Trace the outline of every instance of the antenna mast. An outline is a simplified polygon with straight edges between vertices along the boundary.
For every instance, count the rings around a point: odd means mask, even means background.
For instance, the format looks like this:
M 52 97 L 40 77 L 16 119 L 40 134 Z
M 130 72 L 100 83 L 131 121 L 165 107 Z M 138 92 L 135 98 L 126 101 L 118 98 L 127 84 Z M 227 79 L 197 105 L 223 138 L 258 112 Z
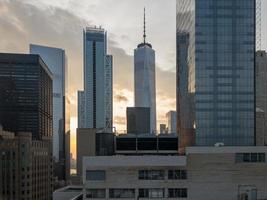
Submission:
M 144 45 L 146 42 L 146 18 L 145 13 L 146 15 L 145 10 L 145 6 L 144 9 L 144 32 L 143 36 L 144 40 Z

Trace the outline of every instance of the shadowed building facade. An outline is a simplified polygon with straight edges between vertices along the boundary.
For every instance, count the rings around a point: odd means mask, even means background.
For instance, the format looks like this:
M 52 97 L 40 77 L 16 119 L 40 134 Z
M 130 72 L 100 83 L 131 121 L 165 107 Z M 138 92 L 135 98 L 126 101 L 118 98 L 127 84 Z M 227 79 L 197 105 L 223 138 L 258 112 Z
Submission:
M 21 54 L 10 54 L 0 53 L 0 123 L 3 128 L 0 129 L 0 147 L 1 165 L 0 187 L 2 191 L 0 193 L 0 199 L 6 200 L 9 199 L 20 199 L 47 200 L 52 198 L 53 184 L 53 164 L 52 145 L 53 129 L 52 125 L 53 121 L 52 110 L 53 106 L 52 99 L 53 90 L 52 79 L 52 73 L 39 55 Z
M 127 133 L 137 134 L 141 134 L 150 133 L 150 108 L 144 107 L 127 107 L 127 112 L 126 110 L 127 116 Z

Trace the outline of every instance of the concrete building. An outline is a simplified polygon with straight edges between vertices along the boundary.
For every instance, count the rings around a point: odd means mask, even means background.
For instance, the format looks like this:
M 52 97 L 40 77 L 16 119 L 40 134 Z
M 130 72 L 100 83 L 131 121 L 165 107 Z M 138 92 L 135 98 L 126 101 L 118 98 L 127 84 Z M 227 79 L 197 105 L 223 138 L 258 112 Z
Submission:
M 257 115 L 256 120 L 256 145 L 267 145 L 267 133 L 265 129 L 267 124 L 266 114 L 265 114 L 267 110 L 267 53 L 264 51 L 257 51 L 256 56 L 256 108 L 257 106 L 256 115 Z
M 180 127 L 180 123 L 187 120 L 188 115 L 177 114 L 181 148 L 195 143 L 197 146 L 212 146 L 217 143 L 223 143 L 228 146 L 250 146 L 255 144 L 255 72 L 255 18 L 256 14 L 255 0 L 245 1 L 228 0 L 228 1 L 215 0 L 211 1 L 193 0 L 177 0 L 176 18 L 177 54 L 177 87 L 182 87 L 180 91 L 182 95 L 177 95 L 178 99 L 177 112 L 182 108 L 188 109 L 193 116 L 189 118 L 188 126 L 184 127 Z M 190 102 L 189 105 L 183 107 L 185 101 Z M 191 128 L 195 129 L 195 134 L 193 137 L 194 132 Z M 195 138 L 195 142 L 189 140 Z M 181 54 L 187 55 L 183 58 Z
M 150 119 L 150 108 L 148 107 L 127 107 L 126 111 L 127 119 L 127 133 L 134 134 L 139 134 L 150 133 L 150 124 L 151 126 Z
M 153 156 L 149 155 L 137 156 L 115 156 L 85 157 L 83 161 L 83 195 L 84 199 L 149 199 L 153 198 L 166 199 L 210 200 L 235 200 L 237 199 L 242 200 L 247 199 L 252 200 L 263 199 L 267 199 L 267 165 L 266 161 L 267 147 L 191 147 L 186 149 L 186 154 L 183 156 Z
M 177 126 L 176 128 L 177 124 L 177 112 L 175 111 L 170 111 L 166 114 L 167 122 L 168 133 L 177 133 Z
M 82 161 L 83 157 L 90 156 L 96 156 L 113 155 L 114 153 L 114 136 L 112 133 L 108 133 L 102 132 L 104 130 L 100 129 L 91 129 L 87 128 L 79 129 L 78 127 L 77 132 L 77 176 L 81 178 L 82 172 Z
M 112 81 L 112 69 L 113 65 L 112 56 L 107 55 L 107 34 L 105 30 L 101 28 L 92 27 L 88 27 L 83 31 L 84 39 L 84 80 L 85 114 L 85 128 L 100 128 L 104 129 L 108 131 L 112 131 L 112 101 L 112 92 L 113 88 Z
M 267 140 L 266 121 L 266 115 L 264 111 L 259 108 L 256 108 L 256 124 L 257 122 L 256 131 L 256 145 L 259 146 L 267 146 Z
M 156 112 L 156 104 L 155 71 L 155 52 L 152 48 L 152 45 L 146 42 L 145 23 L 145 18 L 144 21 L 144 41 L 140 44 L 138 46 L 134 51 L 134 107 L 146 107 L 150 108 L 150 132 L 155 134 L 157 129 Z
M 83 190 L 82 186 L 67 186 L 62 188 L 61 188 L 53 192 L 53 200 L 83 200 Z
M 53 186 L 53 174 L 52 151 L 52 144 L 50 138 L 44 138 L 41 140 L 32 140 L 32 134 L 25 132 L 18 132 L 16 133 L 4 131 L 0 126 L 0 173 L 0 200 L 20 199 L 43 200 L 47 200 L 52 198 Z
M 70 152 L 68 150 L 70 145 L 68 139 L 70 132 L 70 112 L 69 108 L 68 87 L 68 72 L 67 57 L 64 50 L 62 49 L 44 46 L 34 44 L 30 44 L 30 54 L 36 54 L 40 55 L 43 60 L 46 64 L 53 75 L 53 155 L 55 158 L 55 176 L 60 180 L 65 180 L 69 179 L 70 168 L 69 157 Z

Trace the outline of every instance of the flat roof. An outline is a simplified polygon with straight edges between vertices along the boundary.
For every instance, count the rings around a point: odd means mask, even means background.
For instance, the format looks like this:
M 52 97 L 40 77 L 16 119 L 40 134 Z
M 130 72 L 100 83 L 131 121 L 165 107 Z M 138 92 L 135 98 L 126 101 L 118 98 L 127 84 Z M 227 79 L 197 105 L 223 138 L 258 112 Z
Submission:
M 53 194 L 53 200 L 72 200 L 77 198 L 81 196 L 82 196 L 83 192 L 83 187 L 81 186 L 68 186 L 61 188 L 54 191 Z
M 84 169 L 87 169 L 101 167 L 107 168 L 108 167 L 161 167 L 169 167 L 182 166 L 186 166 L 186 156 L 166 156 L 152 155 L 132 156 L 116 155 L 114 156 L 95 156 L 83 157 L 83 163 Z
M 187 147 L 186 150 L 186 155 L 191 154 L 211 154 L 228 153 L 256 153 L 258 152 L 267 153 L 267 146 L 229 146 L 211 147 L 199 147 L 196 146 L 192 147 Z

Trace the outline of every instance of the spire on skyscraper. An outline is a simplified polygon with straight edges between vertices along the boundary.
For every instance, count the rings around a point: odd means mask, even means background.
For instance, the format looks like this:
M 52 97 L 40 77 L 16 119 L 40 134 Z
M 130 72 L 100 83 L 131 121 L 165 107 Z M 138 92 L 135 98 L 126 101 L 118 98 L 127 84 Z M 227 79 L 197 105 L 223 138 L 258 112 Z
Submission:
M 151 48 L 152 48 L 152 45 L 146 42 L 146 10 L 144 6 L 144 10 L 143 25 L 143 43 L 139 44 L 138 47 L 142 47 L 147 46 Z
M 144 32 L 143 36 L 144 40 L 144 45 L 146 42 L 146 21 L 145 10 L 145 6 L 144 9 Z

